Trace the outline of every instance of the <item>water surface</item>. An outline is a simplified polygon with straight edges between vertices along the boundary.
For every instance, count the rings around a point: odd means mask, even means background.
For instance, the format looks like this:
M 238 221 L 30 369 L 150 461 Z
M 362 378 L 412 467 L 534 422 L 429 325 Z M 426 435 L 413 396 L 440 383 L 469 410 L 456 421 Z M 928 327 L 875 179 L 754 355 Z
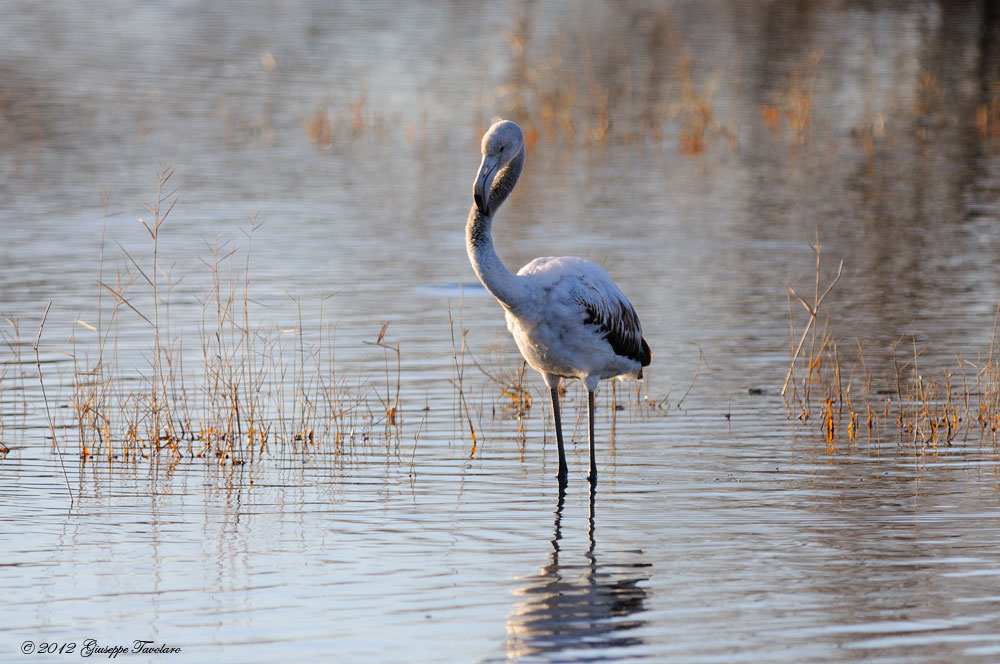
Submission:
M 970 435 L 933 449 L 907 445 L 888 417 L 872 437 L 826 439 L 815 418 L 803 425 L 779 394 L 789 358 L 787 284 L 808 291 L 820 237 L 824 283 L 846 261 L 827 308 L 847 368 L 859 338 L 878 377 L 900 337 L 928 376 L 988 354 L 998 298 L 998 23 L 991 9 L 945 2 L 818 5 L 517 3 L 215 8 L 180 2 L 141 8 L 114 2 L 60 8 L 8 2 L 0 29 L 0 312 L 6 316 L 0 348 L 0 438 L 11 450 L 1 458 L 0 652 L 5 661 L 62 661 L 67 655 L 17 655 L 24 641 L 114 645 L 144 639 L 182 649 L 182 655 L 130 656 L 130 660 L 359 661 L 990 662 L 1000 657 L 999 457 L 993 440 Z M 153 258 L 144 227 L 160 163 L 174 167 L 181 197 L 157 243 L 173 359 L 182 360 L 192 419 L 218 414 L 205 385 L 205 340 L 211 337 L 213 247 L 221 257 L 223 281 L 248 288 L 247 323 L 257 332 L 254 360 L 270 370 L 264 391 L 273 433 L 263 458 L 80 458 L 74 387 L 96 356 L 98 322 L 108 321 L 108 283 Z M 598 422 L 600 482 L 593 493 L 586 484 L 585 395 L 571 385 L 564 404 L 571 480 L 563 497 L 555 486 L 555 446 L 541 380 L 524 376 L 535 401 L 519 423 L 500 387 L 480 370 L 511 376 L 520 366 L 497 305 L 474 281 L 462 239 L 481 132 L 500 113 L 528 127 L 530 144 L 523 180 L 494 225 L 499 253 L 512 269 L 539 255 L 579 254 L 604 262 L 636 307 L 655 357 L 646 382 L 601 389 Z M 154 340 L 151 327 L 123 304 L 113 329 L 115 369 L 124 386 L 148 386 Z M 342 421 L 319 409 L 308 427 L 350 425 L 351 435 L 294 441 L 304 411 L 295 389 L 334 379 L 358 405 Z M 137 309 L 150 312 L 153 300 L 141 277 L 128 290 Z M 48 301 L 52 302 L 38 349 L 47 391 L 42 398 L 33 346 Z M 399 384 L 395 424 L 381 407 Z M 52 448 L 50 417 L 67 475 Z M 248 261 L 245 231 L 257 219 Z M 135 404 L 112 402 L 117 419 Z

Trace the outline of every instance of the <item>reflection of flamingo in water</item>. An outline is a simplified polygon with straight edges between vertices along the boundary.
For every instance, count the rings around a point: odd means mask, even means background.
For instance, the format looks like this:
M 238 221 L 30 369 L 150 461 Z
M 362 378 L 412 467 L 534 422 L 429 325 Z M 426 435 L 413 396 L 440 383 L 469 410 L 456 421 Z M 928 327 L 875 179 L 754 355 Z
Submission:
M 644 562 L 621 564 L 599 563 L 595 551 L 594 488 L 591 484 L 589 522 L 589 547 L 586 553 L 587 563 L 569 564 L 560 562 L 561 521 L 565 492 L 561 487 L 555 516 L 551 560 L 538 574 L 519 579 L 526 584 L 515 593 L 522 599 L 511 611 L 507 620 L 507 659 L 578 648 L 617 648 L 641 645 L 641 639 L 626 633 L 643 625 L 644 621 L 631 617 L 645 610 L 646 591 L 638 585 L 649 578 L 644 572 L 650 564 Z
M 504 308 L 508 327 L 527 363 L 542 374 L 550 393 L 559 454 L 558 478 L 561 486 L 566 481 L 567 471 L 559 411 L 558 388 L 562 378 L 576 378 L 584 383 L 588 391 L 590 468 L 589 479 L 593 484 L 597 479 L 594 443 L 595 390 L 601 379 L 620 377 L 642 377 L 642 368 L 651 364 L 651 351 L 643 337 L 640 323 L 632 306 L 604 268 L 592 262 L 577 257 L 537 258 L 526 265 L 515 275 L 504 266 L 494 249 L 491 228 L 494 214 L 514 188 L 522 169 L 525 156 L 524 135 L 516 123 L 499 120 L 492 125 L 482 139 L 483 158 L 474 186 L 475 205 L 471 209 L 466 230 L 467 248 L 474 270 L 482 283 Z

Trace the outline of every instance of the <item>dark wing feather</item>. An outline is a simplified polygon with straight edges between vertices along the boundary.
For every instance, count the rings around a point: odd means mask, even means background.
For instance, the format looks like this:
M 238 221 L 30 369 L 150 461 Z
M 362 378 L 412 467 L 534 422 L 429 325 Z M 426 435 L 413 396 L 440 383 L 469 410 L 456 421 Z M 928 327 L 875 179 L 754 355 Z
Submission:
M 595 302 L 581 299 L 580 303 L 587 313 L 584 323 L 595 325 L 609 343 L 616 354 L 637 361 L 644 367 L 651 363 L 651 350 L 642 336 L 640 323 L 636 314 L 630 303 L 623 297 L 609 301 Z

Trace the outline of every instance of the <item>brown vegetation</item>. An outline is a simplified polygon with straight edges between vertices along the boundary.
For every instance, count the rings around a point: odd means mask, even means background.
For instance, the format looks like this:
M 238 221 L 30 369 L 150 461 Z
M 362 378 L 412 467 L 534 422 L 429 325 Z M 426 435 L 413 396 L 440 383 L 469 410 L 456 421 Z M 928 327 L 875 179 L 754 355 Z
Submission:
M 831 450 L 845 440 L 852 445 L 863 439 L 876 445 L 895 439 L 902 450 L 917 456 L 937 453 L 941 447 L 962 443 L 988 444 L 995 449 L 1000 428 L 1000 348 L 997 333 L 1000 326 L 1000 307 L 997 311 L 993 334 L 976 360 L 958 359 L 955 365 L 931 373 L 921 363 L 925 352 L 907 330 L 888 348 L 888 358 L 866 349 L 864 340 L 856 340 L 851 346 L 854 359 L 847 364 L 833 332 L 829 313 L 821 315 L 820 306 L 839 280 L 844 262 L 826 287 L 821 286 L 821 247 L 818 242 L 814 246 L 816 269 L 811 301 L 796 291 L 794 283 L 789 286 L 789 366 L 782 392 L 789 414 L 805 424 L 817 422 Z M 809 316 L 800 335 L 796 323 L 796 303 L 806 309 Z
M 259 321 L 251 311 L 250 262 L 254 233 L 261 225 L 255 216 L 248 221 L 245 247 L 210 243 L 210 258 L 201 260 L 207 275 L 199 334 L 200 366 L 190 367 L 192 354 L 171 322 L 171 294 L 180 281 L 158 253 L 159 242 L 179 195 L 168 187 L 174 170 L 161 167 L 154 202 L 144 205 L 152 217 L 141 220 L 151 242 L 151 256 L 145 260 L 122 246 L 122 259 L 111 280 L 107 278 L 102 249 L 96 307 L 89 321 L 81 318 L 70 340 L 72 364 L 72 403 L 80 458 L 131 461 L 141 458 L 174 462 L 184 458 L 216 459 L 221 463 L 241 464 L 254 461 L 276 446 L 282 453 L 311 450 L 321 441 L 330 441 L 334 453 L 375 439 L 398 443 L 402 435 L 400 344 L 386 339 L 387 322 L 373 343 L 384 350 L 382 380 L 359 374 L 354 381 L 340 376 L 334 363 L 334 333 L 323 309 L 328 296 L 318 295 L 319 329 L 306 329 L 300 300 L 289 295 L 298 312 L 299 326 L 279 329 Z M 151 346 L 145 369 L 126 365 L 121 359 L 117 332 L 123 316 L 136 316 L 150 331 Z M 18 321 L 7 319 L 14 336 L 6 344 L 18 353 Z M 42 390 L 46 380 L 38 363 Z M 135 382 L 136 369 L 143 378 Z

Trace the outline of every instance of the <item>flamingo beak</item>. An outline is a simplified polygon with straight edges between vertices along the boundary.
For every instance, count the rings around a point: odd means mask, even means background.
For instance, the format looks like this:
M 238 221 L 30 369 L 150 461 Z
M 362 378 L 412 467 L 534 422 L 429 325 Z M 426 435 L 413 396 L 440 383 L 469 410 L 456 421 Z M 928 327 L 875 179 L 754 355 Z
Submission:
M 474 198 L 477 207 L 481 214 L 486 214 L 488 208 L 490 192 L 493 182 L 498 170 L 498 158 L 484 155 L 474 186 Z

